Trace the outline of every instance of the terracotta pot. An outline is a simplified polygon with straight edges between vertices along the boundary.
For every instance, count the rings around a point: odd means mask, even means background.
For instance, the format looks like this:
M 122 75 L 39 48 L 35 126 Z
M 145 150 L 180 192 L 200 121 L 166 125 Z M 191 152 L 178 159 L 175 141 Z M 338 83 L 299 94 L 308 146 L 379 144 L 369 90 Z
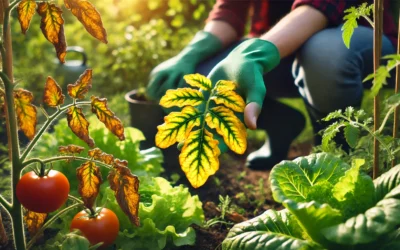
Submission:
M 136 128 L 142 131 L 146 139 L 146 140 L 141 142 L 140 149 L 146 149 L 155 146 L 155 136 L 157 132 L 157 126 L 162 124 L 164 121 L 164 116 L 166 115 L 163 109 L 156 103 L 145 99 L 144 96 L 140 95 L 138 90 L 132 90 L 125 95 L 125 100 L 129 102 L 130 118 L 131 126 Z M 164 157 L 164 163 L 163 165 L 167 172 L 176 172 L 180 173 L 182 172 L 179 167 L 179 162 L 178 158 L 179 152 L 176 146 L 171 146 L 170 148 L 162 150 Z

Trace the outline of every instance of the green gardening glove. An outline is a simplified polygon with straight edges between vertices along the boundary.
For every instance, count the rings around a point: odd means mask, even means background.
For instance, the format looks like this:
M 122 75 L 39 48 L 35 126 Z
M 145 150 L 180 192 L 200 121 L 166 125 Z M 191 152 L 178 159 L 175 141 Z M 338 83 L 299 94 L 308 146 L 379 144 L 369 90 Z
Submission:
M 244 113 L 244 121 L 247 127 L 251 129 L 256 129 L 257 119 L 260 113 L 266 93 L 266 88 L 263 79 L 263 74 L 267 73 L 278 65 L 280 61 L 280 55 L 276 46 L 270 42 L 256 38 L 252 38 L 243 42 L 238 46 L 223 60 L 214 67 L 208 76 L 211 80 L 213 84 L 220 80 L 230 80 L 236 82 L 238 85 L 238 93 L 246 99 L 246 107 Z M 226 145 L 224 145 L 223 140 L 220 140 L 220 148 L 222 152 L 226 151 Z
M 155 68 L 153 70 L 150 74 L 150 81 L 147 87 L 147 96 L 153 100 L 159 100 L 165 93 L 168 89 L 175 89 L 179 87 L 183 87 L 185 83 L 183 77 L 185 75 L 195 73 L 196 66 L 202 61 L 215 54 L 222 49 L 222 43 L 217 37 L 208 32 L 203 31 L 199 31 L 190 43 L 176 56 L 162 63 Z

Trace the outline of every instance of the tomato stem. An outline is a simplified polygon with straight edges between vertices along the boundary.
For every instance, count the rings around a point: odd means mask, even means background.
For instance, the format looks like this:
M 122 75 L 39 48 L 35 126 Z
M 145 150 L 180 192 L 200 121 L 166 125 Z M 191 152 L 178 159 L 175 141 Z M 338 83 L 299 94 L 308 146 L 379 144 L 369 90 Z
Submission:
M 0 204 L 5 207 L 6 210 L 9 211 L 10 211 L 12 207 L 10 203 L 1 195 L 0 196 Z

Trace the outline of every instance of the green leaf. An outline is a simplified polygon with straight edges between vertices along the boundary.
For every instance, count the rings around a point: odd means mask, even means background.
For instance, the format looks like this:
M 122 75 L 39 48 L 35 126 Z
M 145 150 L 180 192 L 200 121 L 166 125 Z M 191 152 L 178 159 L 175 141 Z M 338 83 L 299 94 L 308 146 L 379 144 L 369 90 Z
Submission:
M 250 249 L 255 250 L 301 250 L 324 249 L 314 242 L 304 239 L 300 228 L 295 218 L 290 214 L 288 210 L 285 209 L 280 211 L 268 210 L 261 215 L 252 219 L 236 225 L 232 228 L 223 242 L 222 246 L 222 250 Z
M 324 130 L 322 138 L 322 148 L 325 150 L 327 150 L 329 146 L 329 144 L 339 131 L 341 127 L 343 127 L 347 125 L 347 122 L 343 121 L 339 121 L 335 122 L 330 125 Z
M 329 121 L 333 119 L 340 118 L 342 115 L 342 110 L 336 110 L 336 111 L 329 113 L 326 117 L 321 120 L 325 121 Z
M 364 82 L 374 79 L 373 82 L 372 80 L 373 85 L 371 89 L 371 96 L 375 97 L 379 92 L 381 88 L 382 88 L 384 84 L 387 84 L 387 78 L 391 77 L 390 76 L 389 72 L 386 66 L 380 66 L 376 71 L 376 72 L 371 74 L 366 77 L 363 81 Z
M 367 3 L 363 3 L 357 8 L 353 7 L 353 6 L 350 8 L 345 10 L 344 13 L 348 13 L 348 14 L 344 16 L 343 21 L 344 19 L 344 23 L 342 27 L 342 32 L 343 30 L 342 37 L 344 42 L 347 48 L 349 48 L 350 44 L 351 38 L 354 32 L 354 29 L 358 27 L 357 20 L 361 17 L 368 17 L 371 13 L 373 10 L 373 4 L 371 5 L 367 5 Z
M 310 201 L 314 199 L 321 203 L 328 202 L 333 198 L 331 193 L 328 197 L 326 192 L 320 192 L 321 187 L 335 185 L 350 167 L 350 166 L 338 158 L 326 153 L 321 153 L 317 154 L 313 154 L 306 157 L 300 157 L 292 161 L 284 161 L 276 165 L 271 171 L 270 176 L 271 187 L 274 199 L 278 202 L 283 202 L 288 199 L 298 202 Z M 310 193 L 313 196 L 309 197 Z
M 395 94 L 391 96 L 386 100 L 387 105 L 390 107 L 392 107 L 400 105 L 400 94 Z
M 375 195 L 377 200 L 382 200 L 385 196 L 399 185 L 400 185 L 400 165 L 397 165 L 373 181 L 375 186 Z
M 357 146 L 357 142 L 359 137 L 360 132 L 359 128 L 356 127 L 352 125 L 348 124 L 344 129 L 344 132 L 345 138 L 350 147 L 354 148 Z

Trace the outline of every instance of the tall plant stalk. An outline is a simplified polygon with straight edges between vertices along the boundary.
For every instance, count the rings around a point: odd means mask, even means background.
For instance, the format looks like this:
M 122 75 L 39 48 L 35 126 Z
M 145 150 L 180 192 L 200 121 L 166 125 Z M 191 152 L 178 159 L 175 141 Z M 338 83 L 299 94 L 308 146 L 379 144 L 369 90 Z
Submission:
M 399 107 L 396 107 L 394 113 L 393 135 L 393 137 L 395 140 L 398 136 L 398 118 Z M 396 81 L 395 88 L 395 94 L 397 94 L 399 93 L 400 83 L 400 65 L 398 64 L 397 64 L 396 68 L 396 72 L 395 83 Z M 397 45 L 397 54 L 400 54 L 400 14 L 399 16 L 399 25 Z M 393 168 L 396 164 L 396 159 L 395 157 L 392 161 L 391 165 Z
M 374 48 L 374 59 L 373 57 L 374 65 L 374 71 L 377 71 L 380 65 L 381 51 L 382 47 L 383 21 L 383 0 L 374 0 L 374 36 L 373 40 Z M 379 141 L 374 137 L 374 149 L 373 178 L 375 179 L 379 174 Z M 380 123 L 379 100 L 379 94 L 374 97 L 374 131 L 379 130 Z

